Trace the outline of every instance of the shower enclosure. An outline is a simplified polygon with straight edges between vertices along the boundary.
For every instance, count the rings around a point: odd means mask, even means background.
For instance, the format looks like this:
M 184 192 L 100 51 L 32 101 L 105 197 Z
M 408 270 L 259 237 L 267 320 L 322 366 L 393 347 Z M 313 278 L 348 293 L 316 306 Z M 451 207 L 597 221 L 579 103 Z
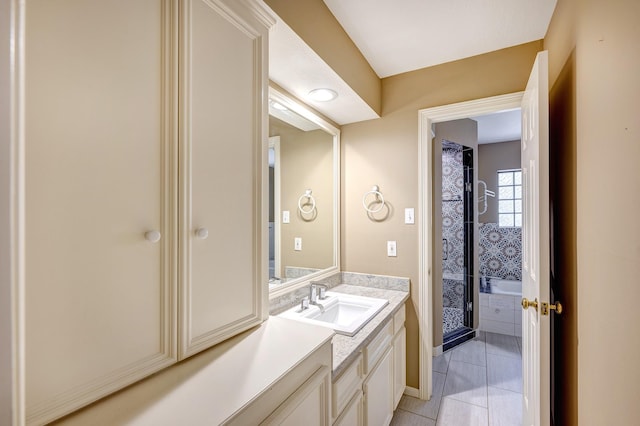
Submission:
M 457 143 L 443 140 L 442 145 L 442 270 L 443 308 L 443 350 L 446 350 L 473 337 L 473 323 L 474 241 L 474 210 L 475 206 L 473 158 L 473 149 Z

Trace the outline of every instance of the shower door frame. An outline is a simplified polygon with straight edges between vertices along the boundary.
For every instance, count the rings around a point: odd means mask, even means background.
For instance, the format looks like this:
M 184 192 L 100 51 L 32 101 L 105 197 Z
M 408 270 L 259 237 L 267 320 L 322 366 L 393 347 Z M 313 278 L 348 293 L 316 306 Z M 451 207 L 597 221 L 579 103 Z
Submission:
M 462 229 L 464 234 L 462 242 L 462 252 L 464 260 L 462 267 L 463 294 L 462 311 L 462 324 L 457 328 L 446 333 L 443 326 L 442 343 L 442 349 L 446 351 L 469 339 L 474 337 L 473 331 L 475 326 L 474 311 L 477 307 L 475 303 L 474 290 L 474 283 L 476 267 L 475 245 L 477 234 L 477 217 L 475 213 L 476 195 L 476 164 L 477 148 L 460 142 L 442 138 L 442 160 L 444 165 L 444 154 L 445 144 L 450 148 L 450 144 L 458 145 L 462 157 L 459 165 L 463 178 L 460 199 L 445 200 L 441 198 L 442 204 L 446 201 L 461 202 L 463 206 L 462 219 Z M 444 272 L 445 268 L 444 261 L 448 260 L 443 255 L 442 275 L 437 273 L 442 283 L 444 296 Z M 438 222 L 442 227 L 443 241 L 447 241 L 447 248 L 451 244 L 448 238 L 444 238 L 444 221 Z M 443 307 L 442 322 L 444 326 L 444 305 Z M 450 250 L 446 249 L 447 257 Z

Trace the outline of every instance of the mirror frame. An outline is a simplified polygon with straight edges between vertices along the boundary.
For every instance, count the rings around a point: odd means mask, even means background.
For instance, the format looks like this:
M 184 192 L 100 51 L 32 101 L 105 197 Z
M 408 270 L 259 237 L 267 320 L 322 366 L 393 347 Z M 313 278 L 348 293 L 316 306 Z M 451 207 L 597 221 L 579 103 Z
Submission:
M 271 291 L 267 290 L 269 294 L 269 300 L 306 286 L 313 280 L 318 280 L 334 274 L 340 271 L 340 171 L 340 129 L 314 111 L 308 106 L 294 99 L 280 90 L 270 85 L 269 90 L 269 98 L 279 103 L 303 117 L 316 124 L 333 137 L 333 202 L 334 206 L 333 213 L 333 265 L 329 267 L 305 276 L 293 279 L 285 283 Z M 268 280 L 264 284 L 268 286 Z M 280 221 L 280 217 L 275 218 Z M 279 239 L 278 235 L 275 239 Z

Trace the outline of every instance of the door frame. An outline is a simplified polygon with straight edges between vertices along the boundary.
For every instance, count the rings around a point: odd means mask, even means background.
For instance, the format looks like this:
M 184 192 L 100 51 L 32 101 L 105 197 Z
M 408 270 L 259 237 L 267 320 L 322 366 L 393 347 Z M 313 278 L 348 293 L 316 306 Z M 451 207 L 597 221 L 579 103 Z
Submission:
M 432 394 L 433 325 L 431 320 L 433 315 L 433 284 L 431 272 L 433 268 L 433 254 L 432 237 L 434 231 L 432 227 L 433 207 L 432 175 L 433 147 L 432 125 L 436 123 L 520 108 L 524 92 L 512 93 L 419 110 L 419 145 L 418 149 L 419 191 L 419 212 L 418 216 L 419 246 L 418 320 L 419 324 L 419 398 L 425 400 L 430 399 Z

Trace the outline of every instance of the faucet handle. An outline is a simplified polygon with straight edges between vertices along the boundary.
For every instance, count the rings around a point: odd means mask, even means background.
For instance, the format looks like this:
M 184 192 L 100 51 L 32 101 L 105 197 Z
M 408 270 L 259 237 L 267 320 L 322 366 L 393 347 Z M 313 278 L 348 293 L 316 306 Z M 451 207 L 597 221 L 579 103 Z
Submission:
M 301 311 L 302 311 L 309 308 L 309 299 L 305 298 L 304 297 L 301 301 Z
M 325 286 L 320 286 L 319 288 L 320 290 L 319 297 L 322 301 L 323 300 L 326 298 L 326 290 L 327 290 Z

